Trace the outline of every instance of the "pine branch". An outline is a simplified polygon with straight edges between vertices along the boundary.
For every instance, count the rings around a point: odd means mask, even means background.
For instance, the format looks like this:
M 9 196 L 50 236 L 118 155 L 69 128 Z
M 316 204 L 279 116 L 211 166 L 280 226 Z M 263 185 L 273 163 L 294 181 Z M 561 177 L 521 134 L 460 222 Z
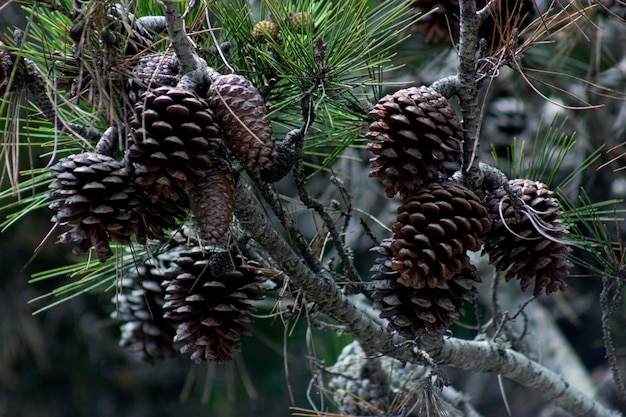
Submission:
M 179 1 L 163 1 L 163 12 L 166 19 L 166 23 L 169 36 L 176 54 L 179 60 L 182 69 L 184 73 L 189 73 L 197 69 L 195 55 L 190 42 L 185 31 L 184 25 L 178 8 L 180 3 Z
M 560 376 L 524 355 L 491 342 L 479 341 L 465 341 L 453 338 L 447 338 L 442 341 L 440 348 L 435 347 L 436 341 L 426 349 L 437 362 L 473 372 L 486 372 L 497 373 L 538 393 L 574 416 L 598 416 L 615 417 L 621 415 L 605 407 L 598 402 L 590 398 L 584 393 L 573 387 Z
M 475 0 L 460 0 L 460 33 L 458 74 L 459 86 L 457 92 L 461 107 L 464 138 L 463 147 L 463 163 L 462 170 L 465 181 L 472 185 L 481 183 L 480 174 L 478 167 L 478 139 L 480 123 L 480 107 L 478 103 L 477 58 L 479 47 L 478 31 L 481 19 L 477 13 Z M 475 186 L 470 186 L 471 189 L 479 189 Z
M 323 269 L 317 274 L 310 270 L 299 256 L 282 240 L 269 221 L 256 207 L 250 195 L 240 183 L 236 189 L 235 202 L 235 213 L 242 225 L 258 243 L 262 245 L 279 264 L 292 282 L 306 293 L 307 299 L 315 302 L 329 315 L 345 325 L 353 335 L 362 345 L 400 360 L 417 363 L 424 357 L 420 350 L 415 348 L 415 343 L 391 334 L 354 305 L 338 288 L 329 272 Z M 552 401 L 574 416 L 614 417 L 618 415 L 571 386 L 558 375 L 521 354 L 491 341 L 466 341 L 458 339 L 435 336 L 418 339 L 419 346 L 437 363 L 475 372 L 491 372 L 499 374 L 541 394 L 545 398 Z

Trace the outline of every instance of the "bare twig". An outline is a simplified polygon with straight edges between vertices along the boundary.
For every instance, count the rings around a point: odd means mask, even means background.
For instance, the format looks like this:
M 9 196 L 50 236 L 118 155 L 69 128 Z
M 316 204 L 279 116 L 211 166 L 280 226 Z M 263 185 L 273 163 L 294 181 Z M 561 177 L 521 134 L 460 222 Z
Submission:
M 343 264 L 344 272 L 348 280 L 355 282 L 361 281 L 358 272 L 355 267 L 352 254 L 349 248 L 347 248 L 338 231 L 334 221 L 326 208 L 322 203 L 310 196 L 306 188 L 306 177 L 304 172 L 303 157 L 303 146 L 305 134 L 313 120 L 313 111 L 309 102 L 305 99 L 303 102 L 303 113 L 305 117 L 305 123 L 301 130 L 301 134 L 295 137 L 294 145 L 294 151 L 296 155 L 296 161 L 293 170 L 294 177 L 300 199 L 307 207 L 312 209 L 319 215 L 327 229 L 335 246 L 337 253 Z

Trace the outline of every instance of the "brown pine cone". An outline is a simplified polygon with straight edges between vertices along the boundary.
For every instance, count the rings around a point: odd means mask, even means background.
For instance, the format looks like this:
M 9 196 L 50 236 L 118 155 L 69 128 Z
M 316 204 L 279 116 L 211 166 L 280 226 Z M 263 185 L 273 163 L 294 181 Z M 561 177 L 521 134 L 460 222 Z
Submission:
M 278 25 L 274 22 L 269 20 L 264 20 L 256 23 L 253 28 L 252 35 L 253 39 L 259 43 L 263 43 L 276 42 L 279 38 L 279 29 Z
M 485 204 L 495 225 L 487 236 L 484 251 L 489 254 L 489 259 L 498 271 L 506 271 L 507 282 L 515 278 L 519 279 L 522 290 L 526 290 L 534 279 L 535 283 L 533 292 L 536 297 L 543 292 L 550 293 L 565 289 L 566 285 L 562 278 L 566 276 L 573 265 L 565 257 L 570 250 L 564 239 L 568 232 L 567 226 L 558 219 L 562 212 L 557 200 L 552 196 L 552 192 L 542 183 L 524 179 L 516 179 L 508 182 L 508 191 L 504 188 L 499 188 L 487 196 Z M 513 195 L 514 201 L 510 200 Z
M 445 98 L 431 88 L 423 86 L 400 90 L 381 99 L 370 113 L 377 120 L 370 125 L 366 137 L 370 142 L 367 147 L 375 156 L 370 159 L 371 170 L 370 177 L 380 178 L 386 188 L 387 197 L 392 197 L 399 193 L 403 198 L 412 194 L 422 185 L 436 180 L 440 172 L 444 170 L 444 162 L 453 162 L 461 149 L 460 141 L 463 137 L 461 125 L 455 113 Z
M 391 239 L 386 239 L 378 246 L 372 249 L 382 256 L 377 258 L 372 269 L 375 273 L 371 278 L 374 280 L 372 298 L 377 306 L 382 310 L 380 317 L 389 320 L 389 329 L 398 331 L 402 336 L 411 338 L 431 333 L 444 333 L 452 323 L 464 314 L 464 303 L 473 301 L 477 292 L 475 284 L 481 282 L 474 267 L 469 265 L 446 281 L 445 288 L 414 288 L 405 286 L 400 273 L 393 270 Z
M 211 107 L 216 113 L 218 122 L 221 127 L 223 136 L 229 148 L 237 158 L 246 168 L 257 171 L 274 163 L 277 156 L 271 124 L 267 116 L 267 110 L 264 100 L 252 83 L 242 76 L 234 74 L 217 75 L 213 80 L 208 92 L 208 99 Z
M 164 86 L 146 93 L 134 108 L 135 115 L 130 122 L 132 133 L 127 157 L 132 166 L 135 183 L 143 192 L 144 203 L 141 207 L 145 220 L 143 223 L 148 230 L 146 237 L 162 236 L 162 229 L 170 229 L 185 217 L 184 209 L 188 207 L 188 201 L 184 189 L 188 183 L 203 179 L 211 165 L 211 153 L 219 147 L 217 140 L 219 133 L 213 115 L 206 102 L 191 91 L 168 86 Z
M 241 350 L 241 335 L 252 335 L 245 325 L 253 321 L 248 313 L 255 310 L 251 302 L 261 299 L 259 284 L 261 280 L 259 265 L 238 254 L 231 254 L 231 270 L 223 276 L 218 277 L 211 275 L 211 258 L 219 249 L 212 247 L 198 247 L 182 253 L 176 261 L 176 266 L 164 272 L 168 279 L 162 283 L 166 291 L 164 308 L 165 312 L 164 317 L 175 322 L 177 326 L 174 342 L 185 341 L 184 346 L 180 349 L 182 353 L 192 352 L 191 359 L 198 363 L 207 361 L 218 363 L 231 361 L 233 352 Z
M 192 183 L 188 183 L 185 190 L 189 198 L 191 210 L 195 217 L 200 230 L 200 236 L 210 245 L 218 243 L 227 231 L 232 219 L 234 200 L 235 181 L 232 170 L 227 162 L 223 160 L 215 160 L 212 167 L 204 178 Z
M 490 230 L 490 224 L 486 209 L 475 194 L 461 185 L 451 181 L 425 185 L 413 196 L 408 198 L 398 209 L 397 222 L 391 227 L 394 235 L 390 246 L 394 257 L 392 269 L 401 273 L 399 281 L 402 285 L 418 289 L 423 288 L 446 288 L 448 281 L 470 265 L 466 250 L 476 251 L 480 249 L 485 235 Z
M 122 163 L 106 155 L 89 152 L 69 156 L 61 160 L 51 168 L 52 182 L 49 187 L 52 191 L 48 195 L 53 201 L 49 207 L 57 212 L 51 220 L 61 225 L 68 225 L 73 228 L 59 236 L 62 243 L 76 242 L 80 245 L 72 250 L 76 254 L 86 252 L 93 246 L 101 263 L 113 255 L 109 245 L 112 240 L 119 243 L 128 244 L 132 235 L 139 228 L 140 219 L 133 210 L 140 204 L 137 191 L 127 170 Z

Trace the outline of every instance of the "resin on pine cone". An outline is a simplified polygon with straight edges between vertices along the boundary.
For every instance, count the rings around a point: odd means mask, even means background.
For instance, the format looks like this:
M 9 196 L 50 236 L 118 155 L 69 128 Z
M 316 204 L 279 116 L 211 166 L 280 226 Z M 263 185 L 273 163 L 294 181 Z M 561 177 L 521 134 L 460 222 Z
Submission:
M 475 284 L 481 282 L 474 267 L 470 265 L 466 267 L 446 282 L 445 288 L 431 288 L 427 286 L 422 288 L 408 287 L 404 285 L 400 273 L 393 269 L 393 255 L 391 247 L 392 239 L 385 239 L 372 250 L 382 256 L 377 258 L 372 269 L 375 273 L 372 277 L 373 283 L 372 299 L 381 310 L 380 317 L 388 320 L 390 329 L 398 331 L 402 336 L 411 338 L 431 333 L 444 333 L 452 323 L 464 314 L 464 303 L 473 301 L 477 292 Z
M 245 167 L 254 171 L 258 171 L 273 164 L 277 156 L 271 125 L 264 100 L 252 83 L 242 76 L 234 74 L 219 75 L 214 78 L 208 92 L 209 103 L 216 114 L 218 123 L 221 127 L 222 134 L 230 150 Z
M 565 289 L 566 285 L 562 278 L 568 274 L 572 264 L 565 257 L 570 250 L 564 240 L 569 228 L 558 218 L 563 213 L 558 202 L 552 195 L 551 191 L 542 183 L 525 179 L 508 180 L 508 189 L 501 187 L 488 195 L 485 203 L 495 227 L 488 233 L 484 249 L 498 271 L 506 271 L 507 282 L 515 278 L 519 279 L 522 290 L 526 290 L 534 280 L 534 295 L 538 296 L 544 291 L 550 293 Z
M 490 223 L 487 212 L 476 195 L 461 185 L 451 181 L 446 181 L 425 185 L 414 195 L 406 199 L 398 209 L 397 221 L 392 226 L 393 238 L 390 246 L 394 257 L 392 269 L 401 273 L 399 281 L 404 286 L 415 288 L 446 288 L 448 281 L 469 265 L 469 258 L 466 252 L 480 250 L 484 235 L 490 230 Z
M 93 246 L 100 261 L 103 262 L 113 255 L 109 242 L 113 241 L 124 244 L 130 243 L 130 239 L 139 226 L 140 220 L 133 210 L 140 204 L 136 188 L 132 182 L 128 171 L 121 162 L 105 155 L 88 152 L 69 156 L 60 161 L 51 168 L 52 181 L 48 197 L 54 201 L 49 206 L 56 212 L 51 221 L 63 225 L 68 225 L 73 228 L 60 236 L 61 243 L 77 242 L 78 246 L 73 251 L 77 254 L 86 252 Z
M 226 161 L 220 159 L 214 161 L 213 166 L 207 171 L 207 175 L 196 182 L 188 183 L 185 190 L 188 196 L 191 210 L 195 217 L 199 227 L 201 237 L 210 245 L 218 243 L 226 233 L 231 222 L 234 205 L 235 180 L 231 168 Z
M 185 343 L 180 350 L 182 354 L 191 352 L 191 359 L 198 363 L 207 361 L 218 363 L 231 361 L 233 352 L 241 350 L 241 335 L 251 336 L 251 332 L 244 326 L 253 320 L 247 313 L 254 311 L 251 302 L 261 299 L 259 284 L 262 280 L 259 265 L 238 254 L 230 254 L 231 267 L 229 272 L 219 277 L 211 274 L 211 265 L 213 256 L 223 262 L 224 256 L 217 256 L 225 250 L 214 247 L 197 247 L 185 252 L 175 261 L 176 265 L 165 272 L 167 278 L 162 284 L 166 291 L 164 308 L 165 312 L 164 317 L 176 323 L 176 335 L 173 341 Z
M 172 264 L 172 251 L 164 252 L 151 257 L 146 256 L 139 256 L 135 253 L 124 257 L 127 266 L 124 270 L 119 293 L 111 299 L 117 308 L 112 314 L 112 318 L 122 321 L 120 328 L 121 334 L 119 345 L 130 351 L 141 354 L 142 359 L 151 362 L 175 355 L 174 342 L 175 329 L 173 323 L 163 317 L 164 290 L 160 285 L 164 278 L 163 272 Z
M 387 197 L 392 197 L 399 193 L 402 198 L 411 195 L 422 185 L 436 180 L 444 169 L 444 163 L 454 162 L 460 150 L 460 141 L 463 137 L 461 125 L 454 111 L 445 98 L 432 89 L 423 86 L 400 90 L 381 99 L 370 113 L 377 120 L 370 124 L 366 137 L 370 142 L 367 147 L 375 156 L 370 159 L 372 170 L 369 175 L 380 179 L 386 188 Z

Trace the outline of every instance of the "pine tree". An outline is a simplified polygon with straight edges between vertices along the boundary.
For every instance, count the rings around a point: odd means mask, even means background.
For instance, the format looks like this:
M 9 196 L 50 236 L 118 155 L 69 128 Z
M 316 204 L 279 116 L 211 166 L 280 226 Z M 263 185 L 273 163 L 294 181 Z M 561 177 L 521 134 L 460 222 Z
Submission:
M 590 374 L 563 337 L 542 338 L 541 333 L 558 332 L 558 306 L 577 321 L 575 303 L 597 306 L 608 358 L 603 370 L 612 375 L 615 391 L 626 399 L 613 335 L 624 279 L 624 249 L 619 236 L 620 205 L 587 186 L 595 177 L 610 178 L 613 195 L 620 196 L 619 181 L 604 173 L 619 167 L 624 108 L 623 44 L 611 43 L 624 27 L 616 5 L 547 4 L 532 2 L 344 0 L 173 2 L 78 2 L 55 0 L 24 5 L 30 23 L 22 30 L 0 36 L 0 112 L 2 116 L 2 228 L 17 227 L 37 212 L 53 219 L 42 249 L 54 242 L 74 245 L 64 267 L 35 272 L 34 281 L 48 280 L 56 288 L 34 300 L 62 297 L 39 308 L 40 313 L 91 291 L 113 301 L 112 318 L 120 323 L 120 345 L 149 361 L 180 356 L 194 368 L 208 362 L 210 372 L 234 361 L 252 392 L 243 364 L 268 340 L 265 326 L 284 324 L 286 341 L 302 328 L 314 385 L 321 397 L 292 405 L 293 415 L 326 415 L 333 412 L 381 416 L 504 414 L 466 396 L 454 369 L 489 373 L 512 380 L 543 399 L 542 407 L 556 406 L 573 415 L 613 416 L 615 403 L 594 397 Z M 548 342 L 551 352 L 570 352 L 571 360 L 537 356 Z M 324 347 L 328 340 L 344 349 L 340 356 Z M 610 144 L 608 157 L 591 131 Z M 575 279 L 579 275 L 593 276 L 596 287 Z M 589 53 L 588 40 L 602 40 Z M 553 307 L 548 313 L 538 299 Z M 538 415 L 546 410 L 519 411 Z

